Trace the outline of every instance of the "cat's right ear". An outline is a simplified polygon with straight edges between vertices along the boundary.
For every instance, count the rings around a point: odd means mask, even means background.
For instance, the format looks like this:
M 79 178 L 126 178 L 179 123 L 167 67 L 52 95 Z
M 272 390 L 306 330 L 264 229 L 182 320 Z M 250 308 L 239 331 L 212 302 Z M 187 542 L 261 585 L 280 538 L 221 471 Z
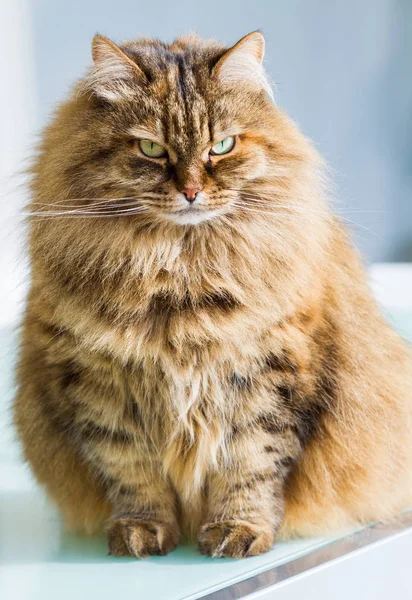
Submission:
M 225 85 L 250 85 L 257 89 L 264 90 L 269 97 L 273 100 L 273 93 L 267 76 L 263 68 L 262 63 L 265 50 L 265 41 L 261 31 L 254 31 L 245 36 L 232 47 L 228 49 L 218 61 L 212 71 L 213 76 L 221 83 Z
M 146 79 L 145 75 L 138 65 L 129 58 L 119 47 L 106 37 L 99 35 L 95 35 L 92 42 L 92 55 L 94 67 L 82 86 L 82 91 L 90 91 L 94 93 L 98 96 L 107 100 L 116 102 L 126 97 L 130 97 L 136 92 L 136 86 L 143 83 Z

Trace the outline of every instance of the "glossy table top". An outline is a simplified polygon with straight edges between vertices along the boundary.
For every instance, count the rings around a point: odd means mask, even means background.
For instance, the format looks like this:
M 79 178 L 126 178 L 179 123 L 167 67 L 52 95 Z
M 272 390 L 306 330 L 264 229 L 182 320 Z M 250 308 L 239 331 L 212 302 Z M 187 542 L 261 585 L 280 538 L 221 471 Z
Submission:
M 335 541 L 336 537 L 293 541 L 277 544 L 268 554 L 243 560 L 213 559 L 200 556 L 194 547 L 182 546 L 166 557 L 153 557 L 139 561 L 127 558 L 120 559 L 107 556 L 106 538 L 84 538 L 63 532 L 57 514 L 33 480 L 26 465 L 22 464 L 10 424 L 9 405 L 13 393 L 12 372 L 15 353 L 15 335 L 3 330 L 0 334 L 0 388 L 1 392 L 0 415 L 0 598 L 7 600 L 61 599 L 106 598 L 129 595 L 146 600 L 194 600 L 247 578 L 315 551 Z M 393 314 L 392 320 L 404 335 L 412 340 L 412 313 Z

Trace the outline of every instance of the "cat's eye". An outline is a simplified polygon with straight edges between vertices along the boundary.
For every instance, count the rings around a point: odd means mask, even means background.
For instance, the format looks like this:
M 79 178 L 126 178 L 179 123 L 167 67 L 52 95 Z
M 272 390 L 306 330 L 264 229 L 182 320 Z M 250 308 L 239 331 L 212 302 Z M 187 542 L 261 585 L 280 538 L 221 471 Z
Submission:
M 212 147 L 210 153 L 213 155 L 223 155 L 229 153 L 234 148 L 235 144 L 235 137 L 233 136 L 229 136 L 224 139 L 216 144 Z
M 159 144 L 155 142 L 148 140 L 139 140 L 139 147 L 142 153 L 146 156 L 152 158 L 161 158 L 166 156 L 167 152 L 165 148 Z

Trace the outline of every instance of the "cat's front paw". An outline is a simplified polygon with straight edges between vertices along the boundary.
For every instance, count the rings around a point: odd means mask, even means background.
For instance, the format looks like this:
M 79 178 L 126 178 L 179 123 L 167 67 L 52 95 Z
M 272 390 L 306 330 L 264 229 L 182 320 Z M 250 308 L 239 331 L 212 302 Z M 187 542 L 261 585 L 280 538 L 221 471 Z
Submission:
M 115 556 L 133 556 L 137 558 L 143 558 L 152 555 L 165 555 L 177 546 L 179 538 L 178 526 L 154 520 L 147 520 L 131 517 L 126 518 L 119 518 L 112 521 L 108 529 L 108 534 L 109 554 Z
M 202 527 L 199 538 L 199 549 L 201 553 L 214 557 L 220 557 L 241 558 L 258 555 L 266 552 L 271 549 L 274 542 L 274 534 L 271 530 L 270 526 L 262 527 L 245 521 L 237 520 L 226 521 L 207 523 Z

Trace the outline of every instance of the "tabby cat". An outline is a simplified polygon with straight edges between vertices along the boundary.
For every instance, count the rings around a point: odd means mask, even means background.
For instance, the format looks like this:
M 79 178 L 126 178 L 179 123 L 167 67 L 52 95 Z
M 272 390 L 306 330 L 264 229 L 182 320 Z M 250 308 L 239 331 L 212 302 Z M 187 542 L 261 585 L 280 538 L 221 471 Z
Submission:
M 18 432 L 34 474 L 58 506 L 68 527 L 92 533 L 107 527 L 110 554 L 141 557 L 173 551 L 182 535 L 197 540 L 201 553 L 217 557 L 245 557 L 269 551 L 276 538 L 313 535 L 359 523 L 390 518 L 412 501 L 412 362 L 407 344 L 385 323 L 367 287 L 365 273 L 342 224 L 329 210 L 323 162 L 305 137 L 273 101 L 263 67 L 264 37 L 254 31 L 230 48 L 191 35 L 167 44 L 145 38 L 119 46 L 97 34 L 92 43 L 93 68 L 59 109 L 46 130 L 34 164 L 29 222 L 31 286 L 24 320 L 14 413 Z

